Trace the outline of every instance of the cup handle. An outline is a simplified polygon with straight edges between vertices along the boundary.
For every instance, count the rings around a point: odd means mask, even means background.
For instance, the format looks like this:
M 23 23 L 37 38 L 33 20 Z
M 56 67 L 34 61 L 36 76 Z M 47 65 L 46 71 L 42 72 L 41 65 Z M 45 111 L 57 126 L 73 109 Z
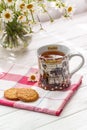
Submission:
M 70 59 L 76 56 L 79 56 L 81 59 L 81 61 L 78 66 L 74 69 L 72 71 L 70 74 L 70 77 L 82 67 L 84 63 L 84 58 L 81 53 L 77 52 L 75 53 L 71 53 L 69 56 L 69 60 L 72 60 Z

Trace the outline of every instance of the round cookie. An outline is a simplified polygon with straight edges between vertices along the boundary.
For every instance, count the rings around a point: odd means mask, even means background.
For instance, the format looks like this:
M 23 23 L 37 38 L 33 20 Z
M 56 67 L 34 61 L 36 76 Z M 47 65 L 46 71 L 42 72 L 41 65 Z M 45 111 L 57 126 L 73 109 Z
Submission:
M 17 93 L 17 98 L 21 100 L 21 101 L 28 102 L 36 101 L 39 97 L 38 92 L 37 94 L 36 90 L 29 88 L 22 88 L 18 90 Z
M 4 91 L 4 97 L 11 100 L 18 100 L 17 95 L 18 88 L 11 88 Z

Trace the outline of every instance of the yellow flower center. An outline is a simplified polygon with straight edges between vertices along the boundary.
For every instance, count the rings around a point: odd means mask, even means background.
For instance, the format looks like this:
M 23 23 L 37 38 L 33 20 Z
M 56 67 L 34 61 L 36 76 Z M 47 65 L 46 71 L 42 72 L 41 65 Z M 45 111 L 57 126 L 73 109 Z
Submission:
M 12 0 L 8 0 L 8 2 L 12 2 Z
M 28 4 L 27 7 L 28 9 L 32 9 L 33 7 L 33 5 L 32 4 Z
M 23 9 L 25 5 L 23 2 L 20 6 L 21 9 Z
M 35 75 L 31 75 L 31 80 L 35 80 L 36 79 Z
M 74 9 L 71 7 L 70 7 L 68 8 L 68 12 L 70 12 Z
M 9 19 L 11 16 L 9 13 L 6 13 L 5 16 L 5 18 Z

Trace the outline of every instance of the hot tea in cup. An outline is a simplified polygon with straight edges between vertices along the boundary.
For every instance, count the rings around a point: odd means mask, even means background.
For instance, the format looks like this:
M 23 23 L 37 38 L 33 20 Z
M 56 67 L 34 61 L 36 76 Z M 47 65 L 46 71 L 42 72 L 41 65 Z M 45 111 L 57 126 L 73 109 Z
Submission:
M 38 85 L 42 88 L 48 90 L 53 90 L 51 91 L 58 90 L 62 90 L 69 87 L 70 85 L 70 79 L 72 75 L 76 72 L 82 67 L 84 63 L 84 59 L 82 55 L 83 54 L 77 53 L 79 52 L 71 54 L 71 50 L 66 46 L 62 45 L 46 45 L 48 46 L 44 46 L 38 49 L 38 55 L 39 71 L 39 76 L 40 74 Z M 74 71 L 70 73 L 69 70 L 69 60 L 73 57 L 74 57 L 77 56 L 81 57 L 81 61 L 77 67 L 73 70 Z

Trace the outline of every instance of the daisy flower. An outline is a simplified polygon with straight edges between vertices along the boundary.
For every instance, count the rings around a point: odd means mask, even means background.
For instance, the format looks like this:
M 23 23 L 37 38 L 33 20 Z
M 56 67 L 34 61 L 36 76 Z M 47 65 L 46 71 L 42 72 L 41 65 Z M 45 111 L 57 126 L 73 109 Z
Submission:
M 5 0 L 5 5 L 6 3 L 9 7 L 10 6 L 14 4 L 14 0 Z
M 2 19 L 5 23 L 12 22 L 12 21 L 14 17 L 13 11 L 9 9 L 5 10 L 3 10 L 2 14 L 1 12 L 1 17 Z
M 18 22 L 22 23 L 20 22 L 26 22 L 26 16 L 22 15 L 21 14 L 18 18 Z
M 34 16 L 36 13 L 37 15 L 38 6 L 39 5 L 35 2 L 30 2 L 32 3 L 26 4 L 26 10 L 29 12 L 27 13 L 32 12 Z
M 65 12 L 65 16 L 63 17 L 67 17 L 65 18 L 70 17 L 74 14 L 75 10 L 75 6 L 70 4 L 71 3 L 66 3 Z
M 32 81 L 33 82 L 37 81 L 37 77 L 36 74 L 31 74 L 28 79 L 28 81 Z
M 65 10 L 65 17 L 71 17 L 73 15 L 74 11 L 74 10 L 73 6 L 68 6 Z
M 16 3 L 16 10 L 20 11 L 21 10 L 25 11 L 23 10 L 25 10 L 25 6 L 26 4 L 22 1 L 21 0 L 17 0 Z
M 28 12 L 30 14 L 29 17 L 27 18 L 32 19 L 32 22 L 35 23 L 36 8 L 37 9 L 37 7 L 35 2 L 33 2 L 26 5 L 26 9 Z M 31 15 L 31 16 L 30 16 Z M 29 18 L 30 17 L 30 18 Z
M 41 6 L 39 4 L 41 3 L 37 2 L 39 3 L 34 2 L 30 2 L 32 3 L 26 5 L 26 8 L 28 12 L 32 11 L 34 15 L 39 14 L 42 12 L 43 12 L 43 10 Z

